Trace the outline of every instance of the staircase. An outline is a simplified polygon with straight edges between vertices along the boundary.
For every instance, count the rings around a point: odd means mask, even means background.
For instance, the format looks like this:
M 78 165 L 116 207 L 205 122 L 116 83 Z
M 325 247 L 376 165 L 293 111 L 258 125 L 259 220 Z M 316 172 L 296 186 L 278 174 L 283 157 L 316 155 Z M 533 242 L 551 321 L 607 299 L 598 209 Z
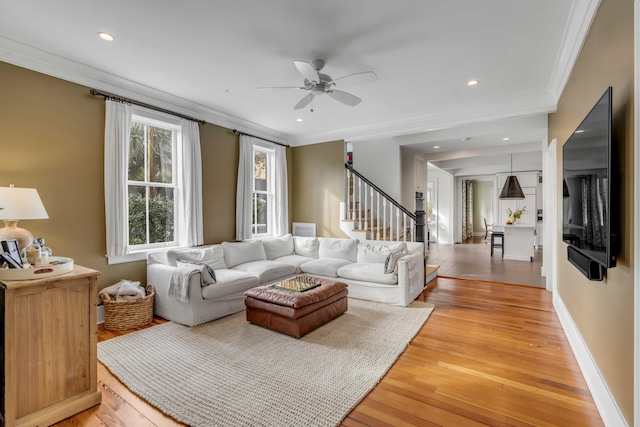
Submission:
M 406 209 L 350 166 L 345 163 L 345 202 L 341 203 L 341 230 L 353 239 L 368 240 L 405 241 L 416 241 L 415 229 L 417 216 Z

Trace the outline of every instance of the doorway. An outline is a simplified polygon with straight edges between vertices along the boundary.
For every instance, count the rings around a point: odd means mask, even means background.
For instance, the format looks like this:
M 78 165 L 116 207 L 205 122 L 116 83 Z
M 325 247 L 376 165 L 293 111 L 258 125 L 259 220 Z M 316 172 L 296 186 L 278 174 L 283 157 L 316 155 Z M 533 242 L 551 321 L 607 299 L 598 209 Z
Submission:
M 436 179 L 427 179 L 426 204 L 426 210 L 427 226 L 429 231 L 428 236 L 428 241 L 431 243 L 438 243 L 438 215 L 437 192 L 437 184 Z

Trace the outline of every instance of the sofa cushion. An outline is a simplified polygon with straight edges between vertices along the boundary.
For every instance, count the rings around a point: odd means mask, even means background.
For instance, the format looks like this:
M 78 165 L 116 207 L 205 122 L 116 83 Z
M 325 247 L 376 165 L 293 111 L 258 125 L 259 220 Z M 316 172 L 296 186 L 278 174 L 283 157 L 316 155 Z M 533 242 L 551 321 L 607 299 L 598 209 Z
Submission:
M 360 281 L 392 285 L 398 283 L 398 278 L 397 274 L 384 274 L 384 263 L 363 263 L 359 262 L 355 263 L 349 264 L 338 269 L 338 276 L 341 278 Z
M 179 248 L 176 248 L 167 250 L 166 255 L 167 265 L 176 266 L 178 260 L 190 262 L 194 262 L 203 263 L 208 265 L 215 270 L 218 269 L 227 268 L 222 247 L 219 245 L 212 245 L 214 246 Z
M 338 277 L 338 269 L 346 265 L 351 264 L 348 260 L 332 258 L 323 258 L 303 263 L 300 267 L 302 272 L 317 275 L 329 277 Z
M 202 297 L 205 299 L 219 299 L 228 296 L 232 296 L 236 299 L 238 294 L 240 294 L 249 289 L 260 285 L 259 279 L 255 276 L 239 271 L 227 269 L 216 270 L 217 283 L 206 286 L 202 288 Z
M 276 237 L 261 239 L 266 254 L 267 260 L 273 260 L 277 258 L 294 254 L 294 248 L 293 237 L 290 233 L 286 235 L 281 237 Z
M 216 283 L 216 275 L 214 270 L 208 265 L 203 263 L 178 260 L 177 267 L 182 268 L 186 268 L 200 272 L 201 282 L 201 286 L 205 286 Z
M 322 238 L 319 242 L 319 258 L 330 258 L 347 260 L 351 262 L 357 262 L 357 249 L 359 241 L 356 239 L 334 238 Z
M 295 265 L 274 261 L 261 260 L 263 261 L 253 261 L 237 265 L 233 269 L 237 271 L 241 271 L 252 275 L 258 277 L 262 284 L 294 275 L 296 272 L 296 267 Z
M 397 252 L 406 251 L 406 243 L 402 242 L 392 243 L 394 242 L 381 242 L 381 244 L 369 242 L 362 242 L 358 244 L 357 258 L 357 262 L 372 263 L 384 263 L 391 252 Z
M 231 242 L 224 242 L 221 244 L 224 254 L 225 261 L 228 268 L 232 268 L 240 264 L 254 261 L 267 260 L 262 241 L 255 241 Z
M 294 254 L 295 255 L 289 255 L 277 258 L 273 261 L 281 262 L 289 264 L 296 266 L 296 274 L 299 274 L 301 271 L 301 265 L 307 262 L 314 260 L 315 258 L 308 257 Z
M 306 237 L 294 236 L 294 250 L 295 254 L 316 259 L 320 256 L 318 254 L 319 246 L 319 242 L 318 238 L 314 237 Z

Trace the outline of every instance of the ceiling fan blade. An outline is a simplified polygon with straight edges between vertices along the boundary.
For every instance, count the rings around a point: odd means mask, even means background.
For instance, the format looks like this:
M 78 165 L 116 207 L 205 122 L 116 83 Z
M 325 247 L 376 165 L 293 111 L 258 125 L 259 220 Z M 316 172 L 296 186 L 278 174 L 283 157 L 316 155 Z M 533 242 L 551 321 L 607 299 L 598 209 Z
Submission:
M 320 82 L 320 77 L 317 71 L 312 64 L 308 62 L 295 60 L 294 63 L 299 72 L 304 76 L 304 78 L 311 82 Z
M 313 92 L 311 92 L 304 97 L 294 106 L 294 110 L 305 108 L 312 101 L 314 97 L 315 96 Z
M 334 84 L 339 80 L 341 85 L 359 85 L 373 83 L 378 80 L 377 75 L 372 71 L 367 71 L 365 72 L 361 72 L 348 75 L 337 78 L 330 82 Z
M 354 106 L 358 105 L 361 101 L 361 99 L 349 93 L 343 91 L 335 90 L 326 91 L 328 95 L 340 102 L 350 106 Z
M 305 87 L 293 86 L 289 86 L 285 87 L 257 87 L 257 89 L 306 89 Z

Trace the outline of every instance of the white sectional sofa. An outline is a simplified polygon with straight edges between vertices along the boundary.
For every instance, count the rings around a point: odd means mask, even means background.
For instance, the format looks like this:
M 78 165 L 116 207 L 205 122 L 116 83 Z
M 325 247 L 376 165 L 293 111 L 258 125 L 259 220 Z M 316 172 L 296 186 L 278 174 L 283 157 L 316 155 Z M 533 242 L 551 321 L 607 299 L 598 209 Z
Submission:
M 225 242 L 217 245 L 176 249 L 150 253 L 147 259 L 147 282 L 156 288 L 154 310 L 157 315 L 184 325 L 192 326 L 222 317 L 244 309 L 244 292 L 253 287 L 276 282 L 301 273 L 336 280 L 348 284 L 349 297 L 405 306 L 415 299 L 425 288 L 424 255 L 424 243 L 409 242 L 363 241 L 338 238 L 312 238 L 287 235 L 282 237 L 236 242 Z M 385 273 L 385 263 L 392 264 L 397 260 L 395 267 L 387 265 L 389 273 Z

